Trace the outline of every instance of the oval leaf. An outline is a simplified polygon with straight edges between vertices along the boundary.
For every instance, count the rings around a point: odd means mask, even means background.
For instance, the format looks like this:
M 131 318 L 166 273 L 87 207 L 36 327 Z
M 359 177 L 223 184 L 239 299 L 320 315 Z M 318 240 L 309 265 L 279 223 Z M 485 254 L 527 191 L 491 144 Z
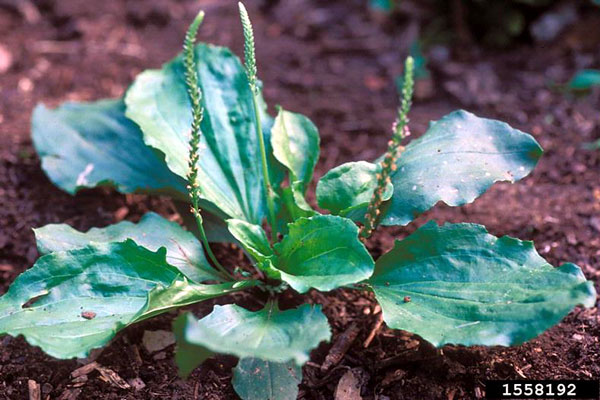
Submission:
M 328 215 L 319 215 L 308 218 L 302 218 L 293 223 L 288 225 L 289 231 L 282 241 L 274 246 L 275 252 L 277 257 L 273 267 L 280 273 L 282 279 L 300 293 L 306 292 L 311 288 L 326 291 L 361 281 L 369 277 L 373 270 L 374 262 L 367 250 L 358 238 L 358 228 L 350 219 Z
M 175 222 L 171 222 L 154 213 L 150 212 L 144 215 L 140 221 L 136 224 L 126 221 L 103 228 L 93 228 L 84 233 L 80 232 L 65 224 L 51 224 L 34 230 L 39 251 L 42 255 L 58 251 L 72 250 L 85 247 L 91 243 L 100 243 L 121 242 L 131 238 L 138 244 L 152 251 L 165 247 L 167 251 L 166 259 L 169 264 L 176 267 L 190 279 L 196 282 L 200 282 L 208 280 L 220 280 L 215 271 L 207 261 L 201 244 L 191 233 L 186 231 Z
M 208 203 L 205 207 L 213 212 L 259 224 L 265 214 L 266 207 L 259 144 L 254 125 L 253 97 L 243 66 L 237 57 L 228 49 L 199 43 L 195 49 L 198 68 L 199 85 L 203 93 L 204 118 L 201 125 L 202 135 L 198 182 L 203 196 Z M 164 152 L 168 166 L 176 174 L 184 178 L 188 169 L 188 143 L 192 119 L 191 106 L 186 89 L 182 59 L 180 55 L 159 70 L 148 70 L 139 75 L 127 93 L 125 100 L 127 105 L 126 115 L 140 126 L 147 144 Z M 269 134 L 272 123 L 261 100 L 261 115 L 268 145 Z
M 245 358 L 240 361 L 233 372 L 232 384 L 237 394 L 244 400 L 296 400 L 299 392 L 298 386 L 302 380 L 302 368 L 292 362 L 282 363 L 276 363 L 255 358 Z
M 184 180 L 170 171 L 164 160 L 164 156 L 144 143 L 141 132 L 137 125 L 124 116 L 125 107 L 122 100 L 105 100 L 92 103 L 66 103 L 56 109 L 51 110 L 42 105 L 38 105 L 33 112 L 32 123 L 32 137 L 34 145 L 42 163 L 42 167 L 52 182 L 62 189 L 72 194 L 76 193 L 79 189 L 106 185 L 113 186 L 122 193 L 131 193 L 135 192 L 165 194 L 180 199 L 187 200 L 187 192 Z
M 320 140 L 318 131 L 315 125 L 306 117 L 300 114 L 287 111 L 280 108 L 272 129 L 271 138 L 271 142 L 275 158 L 291 172 L 290 182 L 294 182 L 298 181 L 302 183 L 302 188 L 305 189 L 312 179 L 313 172 L 319 156 L 319 144 Z
M 586 281 L 580 269 L 571 263 L 555 269 L 537 254 L 532 243 L 508 237 L 497 238 L 489 234 L 483 226 L 471 224 L 449 224 L 439 227 L 433 222 L 424 226 L 402 241 L 397 241 L 394 248 L 377 261 L 374 275 L 369 281 L 382 308 L 385 321 L 392 328 L 414 332 L 438 347 L 447 343 L 467 345 L 516 345 L 533 338 L 557 323 L 577 304 L 593 306 L 596 297 L 592 283 Z
M 440 201 L 452 206 L 460 206 L 471 202 L 486 191 L 493 183 L 500 181 L 514 182 L 528 175 L 535 166 L 543 151 L 533 137 L 516 129 L 503 122 L 478 117 L 465 111 L 455 111 L 430 125 L 429 129 L 422 137 L 411 142 L 399 158 L 396 170 L 392 176 L 394 195 L 382 212 L 381 225 L 405 225 Z
M 105 345 L 120 330 L 132 323 L 176 306 L 199 301 L 238 290 L 235 282 L 221 285 L 194 285 L 192 290 L 181 273 L 166 262 L 164 248 L 154 253 L 129 240 L 120 243 L 102 243 L 92 244 L 80 249 L 57 252 L 41 257 L 33 267 L 19 276 L 0 300 L 0 334 L 23 335 L 30 344 L 41 347 L 44 352 L 58 358 L 86 357 L 92 349 Z M 166 298 L 170 298 L 171 304 L 164 304 Z M 153 300 L 148 297 L 154 291 Z M 172 295 L 167 297 L 170 287 Z
M 523 178 L 534 168 L 543 151 L 534 138 L 502 122 L 478 117 L 465 111 L 455 111 L 433 123 L 424 135 L 408 144 L 398 160 L 396 171 L 392 173 L 393 196 L 382 208 L 381 225 L 405 225 L 440 201 L 452 206 L 459 206 L 472 202 L 498 181 L 514 182 Z M 317 195 L 319 204 L 337 214 L 356 219 L 361 216 L 375 185 L 375 175 L 372 167 L 360 162 L 345 164 L 330 171 L 319 183 Z M 349 213 L 345 210 L 358 204 L 362 208 Z
M 322 341 L 328 341 L 331 336 L 329 325 L 319 306 L 303 305 L 297 309 L 279 310 L 275 304 L 269 303 L 263 310 L 252 312 L 236 305 L 215 306 L 212 313 L 199 320 L 190 314 L 181 315 L 173 324 L 178 344 L 177 361 L 182 373 L 186 375 L 214 353 L 229 354 L 242 358 L 253 357 L 280 363 L 293 361 L 299 366 L 309 360 L 309 352 Z
M 316 195 L 319 206 L 328 210 L 335 214 L 349 218 L 355 221 L 363 221 L 366 213 L 369 202 L 377 185 L 376 174 L 380 172 L 381 168 L 380 164 L 375 164 L 364 161 L 346 163 L 334 168 L 326 173 L 317 184 Z M 393 185 L 390 183 L 386 188 L 383 195 L 383 200 L 386 201 L 390 199 L 393 193 Z

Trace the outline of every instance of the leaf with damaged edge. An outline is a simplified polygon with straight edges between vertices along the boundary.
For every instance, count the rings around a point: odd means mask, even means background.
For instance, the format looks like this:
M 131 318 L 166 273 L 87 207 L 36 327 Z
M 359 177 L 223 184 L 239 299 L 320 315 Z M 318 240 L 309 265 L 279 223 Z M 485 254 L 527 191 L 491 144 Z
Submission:
M 57 252 L 41 257 L 32 268 L 23 273 L 15 280 L 6 294 L 0 298 L 0 334 L 23 335 L 30 344 L 41 347 L 44 352 L 56 358 L 86 357 L 92 349 L 100 347 L 108 343 L 118 331 L 135 322 L 178 305 L 187 304 L 218 296 L 238 290 L 233 282 L 221 285 L 194 285 L 191 289 L 180 271 L 166 262 L 164 248 L 154 253 L 140 246 L 131 240 L 120 243 L 96 243 L 79 249 Z M 160 302 L 155 295 L 149 299 L 149 293 L 161 293 Z M 176 289 L 177 293 L 166 296 L 169 288 Z
M 80 232 L 65 224 L 51 224 L 34 230 L 39 252 L 43 255 L 58 251 L 70 250 L 84 247 L 91 243 L 102 243 L 121 242 L 127 239 L 132 239 L 139 245 L 152 251 L 156 251 L 163 246 L 167 249 L 167 262 L 181 271 L 192 281 L 199 282 L 210 280 L 220 280 L 216 272 L 206 260 L 202 246 L 199 240 L 176 223 L 167 220 L 157 214 L 151 212 L 144 215 L 137 224 L 125 221 L 103 228 L 93 228 L 86 232 Z

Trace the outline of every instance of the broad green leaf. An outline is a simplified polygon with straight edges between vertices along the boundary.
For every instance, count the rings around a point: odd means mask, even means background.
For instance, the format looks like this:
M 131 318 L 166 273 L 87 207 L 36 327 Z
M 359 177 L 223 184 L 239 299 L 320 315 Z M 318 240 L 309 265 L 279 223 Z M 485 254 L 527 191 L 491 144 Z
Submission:
M 405 225 L 412 221 L 417 215 L 427 210 L 441 200 L 451 206 L 463 205 L 471 202 L 486 191 L 494 183 L 500 181 L 514 182 L 523 178 L 534 168 L 543 151 L 534 138 L 499 121 L 481 118 L 465 111 L 456 111 L 431 124 L 424 136 L 411 142 L 399 158 L 397 169 L 392 176 L 394 194 L 382 213 L 382 225 Z
M 243 358 L 234 369 L 232 383 L 237 394 L 244 400 L 296 400 L 299 392 L 298 386 L 301 382 L 302 378 L 302 368 L 297 366 L 294 362 L 280 363 L 276 363 L 255 358 Z
M 150 212 L 144 215 L 140 221 L 136 224 L 126 221 L 103 228 L 93 228 L 84 233 L 80 232 L 65 224 L 51 224 L 34 230 L 36 237 L 38 249 L 42 255 L 58 251 L 71 250 L 85 247 L 90 243 L 102 243 L 121 242 L 131 238 L 139 245 L 155 252 L 161 247 L 165 247 L 167 251 L 166 259 L 169 264 L 177 268 L 193 281 L 198 282 L 209 280 L 220 280 L 215 271 L 207 261 L 201 244 L 191 233 L 186 231 L 176 223 L 169 221 L 154 213 Z
M 318 131 L 315 125 L 306 117 L 300 114 L 289 112 L 280 108 L 272 129 L 271 137 L 271 141 L 274 157 L 290 171 L 290 182 L 301 182 L 302 194 L 312 179 L 313 172 L 319 156 L 319 144 L 320 140 Z
M 532 242 L 521 241 L 507 236 L 498 238 L 489 234 L 483 226 L 472 224 L 446 224 L 440 228 L 432 221 L 402 241 L 397 241 L 394 248 L 377 260 L 374 274 L 369 281 L 382 308 L 385 321 L 392 328 L 414 332 L 438 347 L 448 343 L 467 345 L 516 345 L 533 338 L 557 323 L 578 304 L 592 307 L 595 301 L 595 291 L 591 282 L 586 281 L 578 266 L 568 263 L 554 269 L 536 252 Z
M 72 194 L 83 188 L 90 188 L 107 185 L 113 186 L 122 193 L 140 192 L 145 193 L 164 194 L 181 199 L 188 199 L 184 180 L 170 171 L 164 160 L 164 156 L 144 143 L 141 132 L 137 125 L 124 116 L 125 107 L 122 100 L 103 100 L 93 103 L 65 103 L 53 111 L 40 104 L 34 109 L 32 120 L 32 139 L 42 163 L 42 167 L 52 182 L 64 190 Z
M 266 234 L 261 226 L 252 224 L 241 220 L 230 219 L 226 221 L 228 225 L 230 233 L 238 240 L 246 251 L 257 261 L 261 262 L 273 256 L 273 251 L 271 248 Z
M 242 358 L 253 357 L 268 361 L 282 363 L 293 361 L 300 366 L 309 360 L 309 352 L 322 341 L 328 341 L 331 336 L 330 328 L 320 306 L 303 305 L 298 308 L 281 311 L 275 304 L 270 303 L 263 309 L 256 312 L 249 311 L 236 305 L 215 306 L 212 313 L 199 320 L 189 313 L 180 316 L 173 325 L 178 345 L 176 358 L 181 373 L 185 376 L 214 353 L 229 354 Z
M 478 117 L 465 111 L 456 111 L 431 124 L 427 132 L 420 138 L 409 143 L 399 158 L 396 171 L 392 173 L 393 197 L 382 206 L 381 225 L 405 225 L 440 201 L 452 206 L 460 206 L 471 202 L 486 191 L 494 182 L 503 181 L 514 182 L 523 178 L 534 168 L 543 151 L 534 138 L 502 122 Z M 340 210 L 348 204 L 352 204 L 349 199 L 353 193 L 359 193 L 364 182 L 358 179 L 340 180 L 337 189 L 341 194 L 348 193 L 347 197 L 341 196 L 338 203 L 332 200 L 335 192 L 331 190 L 322 191 L 322 196 L 327 199 L 336 210 Z M 352 177 L 350 170 L 357 168 L 359 164 L 346 164 L 337 168 Z
M 349 218 L 355 221 L 363 221 L 370 200 L 376 187 L 377 179 L 375 175 L 381 171 L 381 165 L 363 161 L 358 162 L 352 162 L 341 165 L 331 170 L 321 178 L 317 185 L 316 192 L 317 199 L 319 206 L 328 210 L 335 214 Z M 384 192 L 383 199 L 385 201 L 389 200 L 393 193 L 393 185 L 389 184 Z
M 203 93 L 204 116 L 201 127 L 202 135 L 198 182 L 206 203 L 203 207 L 214 213 L 259 224 L 265 214 L 266 207 L 259 144 L 254 125 L 254 113 L 252 95 L 244 69 L 238 58 L 228 49 L 199 43 L 195 49 L 198 68 L 199 85 Z M 148 70 L 138 76 L 125 97 L 127 108 L 126 115 L 142 128 L 145 143 L 164 152 L 167 164 L 175 174 L 184 177 L 188 169 L 188 142 L 192 118 L 191 107 L 185 85 L 182 59 L 181 54 L 158 70 Z M 261 99 L 261 115 L 270 155 L 269 135 L 273 121 L 265 111 L 266 107 Z
M 92 349 L 103 346 L 111 340 L 117 332 L 128 325 L 176 306 L 196 302 L 242 289 L 237 282 L 220 285 L 190 285 L 180 271 L 167 263 L 165 249 L 153 253 L 130 240 L 120 243 L 95 243 L 79 249 L 57 252 L 41 257 L 32 268 L 20 275 L 0 300 L 0 334 L 23 335 L 30 344 L 41 347 L 43 351 L 54 357 L 61 358 L 86 357 Z
M 358 238 L 358 228 L 350 219 L 328 215 L 319 215 L 313 217 L 300 219 L 288 226 L 289 232 L 274 248 L 277 257 L 273 265 L 280 274 L 282 279 L 300 293 L 306 292 L 311 288 L 326 291 L 361 281 L 369 277 L 373 270 L 374 262 L 366 249 Z

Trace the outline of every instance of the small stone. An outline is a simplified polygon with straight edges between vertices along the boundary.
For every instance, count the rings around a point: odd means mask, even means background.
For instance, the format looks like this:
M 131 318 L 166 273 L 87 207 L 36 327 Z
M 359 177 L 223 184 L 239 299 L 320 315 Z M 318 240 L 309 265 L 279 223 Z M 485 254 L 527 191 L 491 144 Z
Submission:
M 49 383 L 44 383 L 42 386 L 42 393 L 43 395 L 47 395 L 51 393 L 53 389 L 53 386 Z
M 146 385 L 141 378 L 137 377 L 135 378 L 130 379 L 126 382 L 132 387 L 137 391 L 138 391 L 146 387 Z
M 161 350 L 175 343 L 175 338 L 173 333 L 169 331 L 161 330 L 155 331 L 145 331 L 142 339 L 142 343 L 144 347 L 149 353 L 153 353 Z
M 166 352 L 162 351 L 153 356 L 153 359 L 158 360 L 162 360 L 166 358 Z

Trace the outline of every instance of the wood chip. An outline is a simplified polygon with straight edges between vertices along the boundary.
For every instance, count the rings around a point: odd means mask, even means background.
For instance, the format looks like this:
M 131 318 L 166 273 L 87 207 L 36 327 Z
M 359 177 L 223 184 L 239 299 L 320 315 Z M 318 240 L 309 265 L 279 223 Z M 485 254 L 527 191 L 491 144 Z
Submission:
M 337 339 L 331 348 L 322 365 L 321 366 L 321 372 L 325 373 L 340 362 L 355 340 L 361 330 L 356 323 L 352 323 Z
M 125 219 L 125 218 L 129 213 L 129 209 L 127 206 L 123 206 L 121 207 L 115 211 L 114 216 L 116 222 L 119 222 Z
M 76 378 L 80 376 L 89 374 L 90 373 L 96 369 L 99 365 L 98 363 L 94 361 L 79 368 L 73 371 L 72 370 L 71 376 L 72 378 Z
M 75 388 L 84 386 L 88 379 L 87 375 L 82 375 L 72 379 L 71 384 L 72 387 L 76 387 Z
M 29 396 L 29 400 L 41 400 L 41 388 L 39 384 L 34 380 L 29 379 L 28 382 Z
M 368 348 L 374 338 L 380 329 L 383 323 L 383 314 L 379 313 L 377 317 L 377 319 L 371 331 L 365 341 L 363 346 L 364 348 Z
M 11 272 L 15 269 L 14 268 L 12 265 L 8 264 L 0 264 L 0 272 Z
M 67 389 L 64 391 L 62 393 L 58 398 L 57 400 L 76 400 L 80 394 L 81 394 L 82 390 L 78 388 L 74 388 L 76 389 Z
M 97 366 L 96 369 L 101 375 L 101 376 L 105 381 L 114 385 L 122 389 L 129 389 L 132 387 L 114 371 L 110 369 L 105 367 Z

